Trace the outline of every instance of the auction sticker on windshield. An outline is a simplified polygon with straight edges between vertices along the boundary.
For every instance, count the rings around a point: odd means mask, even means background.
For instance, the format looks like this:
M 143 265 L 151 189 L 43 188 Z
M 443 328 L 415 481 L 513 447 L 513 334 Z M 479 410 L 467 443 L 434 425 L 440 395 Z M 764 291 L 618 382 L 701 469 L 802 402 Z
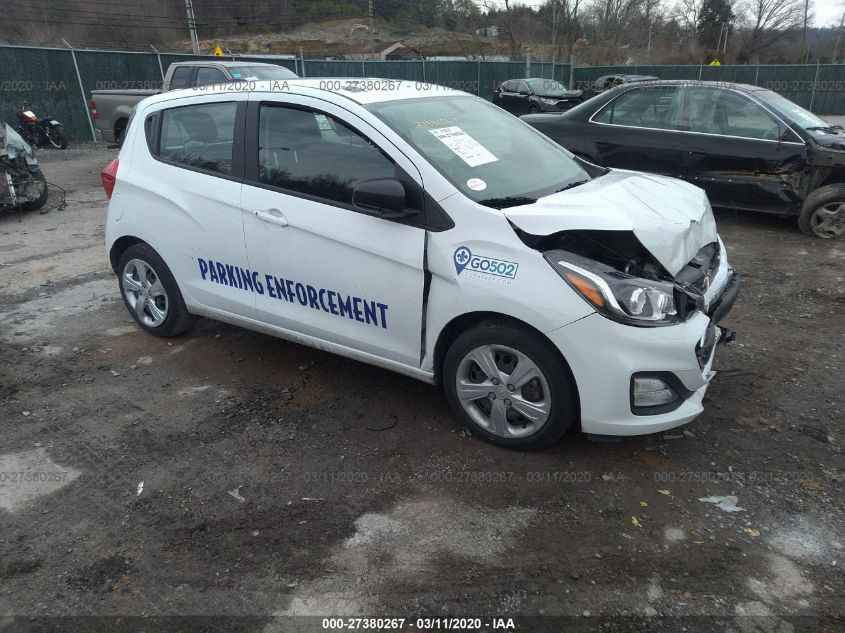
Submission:
M 432 134 L 471 167 L 476 167 L 485 164 L 494 162 L 499 159 L 477 141 L 458 126 L 451 126 L 442 128 L 433 129 L 428 131 Z

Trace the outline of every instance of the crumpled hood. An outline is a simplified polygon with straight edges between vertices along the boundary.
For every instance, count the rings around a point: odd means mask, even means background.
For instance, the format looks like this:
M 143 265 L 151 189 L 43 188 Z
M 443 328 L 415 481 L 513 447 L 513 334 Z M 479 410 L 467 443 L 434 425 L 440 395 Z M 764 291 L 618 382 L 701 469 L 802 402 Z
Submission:
M 677 274 L 697 253 L 704 245 L 716 241 L 717 237 L 715 222 L 709 202 L 704 191 L 692 185 L 675 179 L 622 170 L 611 170 L 609 173 L 572 189 L 545 197 L 532 204 L 504 209 L 503 213 L 518 228 L 532 235 L 545 235 L 568 230 L 585 230 L 632 231 L 645 248 L 673 275 Z
M 7 123 L 0 125 L 0 156 L 6 156 L 10 160 L 16 159 L 20 154 L 24 154 L 26 161 L 28 165 L 38 165 L 31 146 L 25 142 L 21 136 L 12 128 Z

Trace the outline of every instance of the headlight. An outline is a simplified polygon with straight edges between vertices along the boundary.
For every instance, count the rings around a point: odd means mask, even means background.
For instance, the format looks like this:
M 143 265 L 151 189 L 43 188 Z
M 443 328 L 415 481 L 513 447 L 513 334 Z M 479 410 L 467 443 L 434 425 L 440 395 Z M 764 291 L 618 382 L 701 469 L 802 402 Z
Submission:
M 544 97 L 540 97 L 539 100 L 544 103 L 550 105 L 555 105 L 560 100 L 558 99 L 548 98 Z
M 632 276 L 590 259 L 562 250 L 553 250 L 543 253 L 547 260 L 570 286 L 599 312 L 609 318 L 629 324 L 645 326 L 655 326 L 668 325 L 676 322 L 677 311 L 674 298 L 675 284 Z

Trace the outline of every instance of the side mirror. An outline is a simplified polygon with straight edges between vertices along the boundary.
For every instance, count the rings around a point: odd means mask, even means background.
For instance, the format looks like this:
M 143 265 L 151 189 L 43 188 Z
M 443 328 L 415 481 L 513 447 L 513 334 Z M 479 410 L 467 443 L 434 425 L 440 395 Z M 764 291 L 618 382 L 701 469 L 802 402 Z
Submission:
M 353 190 L 352 201 L 353 205 L 362 209 L 373 212 L 380 217 L 387 219 L 397 219 L 415 214 L 419 212 L 405 207 L 406 198 L 404 186 L 397 180 L 393 178 L 385 178 L 361 181 Z

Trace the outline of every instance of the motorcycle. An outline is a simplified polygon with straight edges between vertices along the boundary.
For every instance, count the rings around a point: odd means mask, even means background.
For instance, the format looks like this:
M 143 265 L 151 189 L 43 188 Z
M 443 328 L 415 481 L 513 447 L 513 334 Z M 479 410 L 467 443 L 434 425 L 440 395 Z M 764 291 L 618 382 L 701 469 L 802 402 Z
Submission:
M 49 192 L 45 176 L 39 167 L 32 148 L 12 127 L 5 123 L 0 126 L 0 212 L 20 208 L 24 210 L 41 210 L 47 203 Z
M 51 146 L 57 149 L 67 149 L 68 141 L 61 123 L 51 117 L 39 118 L 29 109 L 25 103 L 17 113 L 19 124 L 16 131 L 31 145 L 41 147 Z

